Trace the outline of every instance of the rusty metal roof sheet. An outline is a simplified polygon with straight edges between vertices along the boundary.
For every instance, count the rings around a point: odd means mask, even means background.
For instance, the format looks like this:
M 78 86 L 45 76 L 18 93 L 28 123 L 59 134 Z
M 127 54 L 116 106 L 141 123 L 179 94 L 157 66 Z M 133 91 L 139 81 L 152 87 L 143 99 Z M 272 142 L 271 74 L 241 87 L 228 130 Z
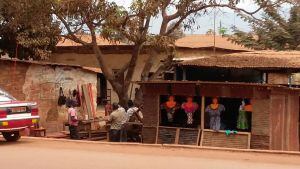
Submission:
M 176 47 L 193 48 L 213 48 L 214 46 L 214 36 L 212 35 L 187 35 L 179 39 L 175 42 Z M 220 49 L 224 49 L 242 51 L 253 51 L 250 49 L 245 47 L 234 43 L 230 41 L 227 37 L 219 36 L 215 36 L 215 47 Z
M 262 69 L 266 68 L 275 69 L 300 69 L 300 51 L 287 51 L 283 52 L 271 51 L 257 51 L 255 52 L 246 52 L 221 55 L 211 57 L 204 57 L 185 60 L 179 63 L 179 65 L 187 66 L 208 67 L 231 68 L 255 68 Z
M 102 73 L 101 69 L 99 68 L 84 67 L 84 66 L 68 64 L 58 63 L 49 62 L 45 61 L 39 61 L 27 60 L 13 59 L 15 58 L 10 59 L 6 58 L 0 58 L 0 61 L 6 61 L 15 62 L 31 64 L 43 65 L 56 66 L 64 66 L 68 67 L 81 68 L 81 69 L 96 73 Z

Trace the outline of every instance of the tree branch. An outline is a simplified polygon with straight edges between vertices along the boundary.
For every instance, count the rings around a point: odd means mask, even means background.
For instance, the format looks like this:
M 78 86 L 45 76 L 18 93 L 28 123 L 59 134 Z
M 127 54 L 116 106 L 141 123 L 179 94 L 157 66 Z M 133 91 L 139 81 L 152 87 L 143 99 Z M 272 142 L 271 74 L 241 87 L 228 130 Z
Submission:
M 72 40 L 77 43 L 79 43 L 86 46 L 92 45 L 92 43 L 89 43 L 82 40 L 75 35 L 76 31 L 75 32 L 71 30 L 71 29 L 66 20 L 61 16 L 57 14 L 56 15 L 58 18 L 63 24 L 66 29 L 67 29 L 68 35 L 64 36 L 67 38 Z
M 133 49 L 132 54 L 131 60 L 130 60 L 128 69 L 126 75 L 124 88 L 126 89 L 124 90 L 128 89 L 129 86 L 131 82 L 134 72 L 136 65 L 137 60 L 140 53 L 140 52 L 142 45 L 143 44 L 138 43 L 136 44 L 135 44 Z

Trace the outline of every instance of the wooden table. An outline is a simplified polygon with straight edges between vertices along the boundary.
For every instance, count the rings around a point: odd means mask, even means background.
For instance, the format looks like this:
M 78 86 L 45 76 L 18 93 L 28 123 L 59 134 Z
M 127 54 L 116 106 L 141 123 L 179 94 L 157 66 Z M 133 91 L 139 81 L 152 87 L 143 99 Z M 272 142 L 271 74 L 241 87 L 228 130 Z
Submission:
M 85 136 L 86 135 L 88 139 L 92 139 L 93 135 L 98 134 L 105 134 L 106 136 L 107 131 L 99 130 L 95 129 L 94 130 L 92 126 L 94 122 L 95 123 L 102 121 L 98 119 L 94 120 L 92 119 L 90 120 L 79 120 L 78 127 L 78 133 L 81 138 L 82 134 L 84 138 Z M 65 126 L 69 126 L 68 122 L 65 122 L 63 126 L 63 130 L 65 131 Z

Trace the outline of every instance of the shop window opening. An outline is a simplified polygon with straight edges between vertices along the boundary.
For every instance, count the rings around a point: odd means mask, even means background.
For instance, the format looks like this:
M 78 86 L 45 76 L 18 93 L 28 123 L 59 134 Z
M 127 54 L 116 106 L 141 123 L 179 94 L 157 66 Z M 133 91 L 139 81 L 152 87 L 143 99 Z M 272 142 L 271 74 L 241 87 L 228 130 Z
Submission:
M 169 96 L 164 95 L 160 97 L 160 126 L 170 127 L 191 128 L 201 128 L 201 113 L 203 113 L 204 120 L 202 120 L 203 125 L 204 129 L 210 129 L 215 131 L 222 130 L 231 130 L 247 132 L 251 132 L 252 118 L 252 107 L 251 100 L 247 98 L 243 99 L 239 98 L 229 98 L 221 97 L 223 98 L 211 97 L 203 97 L 204 101 L 203 111 L 201 106 L 202 100 L 201 96 Z
M 160 126 L 178 127 L 187 128 L 198 128 L 200 124 L 201 110 L 200 111 L 201 105 L 201 97 L 185 96 L 161 96 L 160 99 Z
M 251 101 L 250 99 L 230 98 L 219 98 L 213 97 L 215 98 L 205 98 L 205 118 L 204 125 L 205 129 L 220 130 L 233 130 L 240 131 L 251 132 L 252 107 Z

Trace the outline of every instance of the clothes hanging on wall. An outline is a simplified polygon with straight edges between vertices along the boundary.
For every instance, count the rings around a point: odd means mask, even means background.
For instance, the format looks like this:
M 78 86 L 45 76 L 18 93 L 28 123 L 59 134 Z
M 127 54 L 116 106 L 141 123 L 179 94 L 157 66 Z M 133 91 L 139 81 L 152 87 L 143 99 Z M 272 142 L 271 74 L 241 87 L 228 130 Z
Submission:
M 64 95 L 62 87 L 60 87 L 59 92 L 58 105 L 61 106 L 66 104 L 66 96 Z

